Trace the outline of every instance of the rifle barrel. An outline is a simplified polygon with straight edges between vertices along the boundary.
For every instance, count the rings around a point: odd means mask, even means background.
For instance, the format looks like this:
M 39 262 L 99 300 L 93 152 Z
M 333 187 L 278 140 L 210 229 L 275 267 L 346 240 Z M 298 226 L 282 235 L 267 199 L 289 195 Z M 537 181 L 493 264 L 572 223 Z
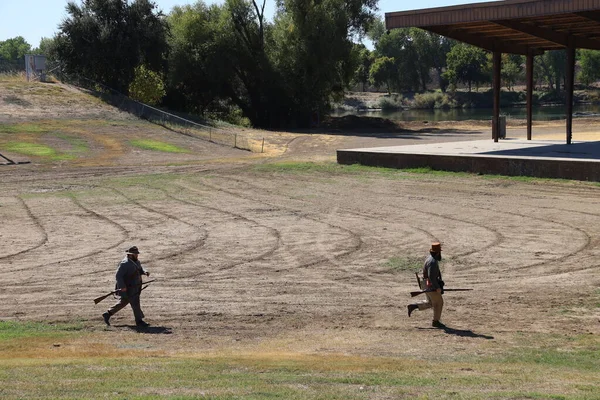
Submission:
M 413 297 L 414 297 L 424 293 L 431 292 L 431 290 L 422 290 L 420 291 L 416 291 L 410 292 L 412 298 Z M 451 292 L 457 291 L 455 292 L 462 291 L 471 291 L 474 289 L 443 289 L 444 292 L 448 291 Z

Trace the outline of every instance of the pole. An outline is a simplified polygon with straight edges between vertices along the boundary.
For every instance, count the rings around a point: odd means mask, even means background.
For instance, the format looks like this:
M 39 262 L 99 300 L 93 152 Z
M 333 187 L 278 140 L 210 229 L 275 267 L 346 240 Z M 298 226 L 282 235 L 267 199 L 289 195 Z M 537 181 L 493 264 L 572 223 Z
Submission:
M 567 121 L 566 124 L 566 138 L 567 144 L 571 144 L 572 140 L 573 103 L 574 82 L 575 60 L 575 40 L 573 36 L 569 36 L 568 40 L 567 55 L 567 64 L 566 87 L 566 114 Z
M 501 76 L 501 52 L 494 51 L 493 56 L 493 94 L 494 98 L 493 107 L 492 134 L 494 142 L 498 142 L 499 134 L 499 126 L 500 104 Z
M 531 51 L 527 55 L 526 67 L 527 83 L 527 140 L 532 140 L 532 128 L 533 106 L 533 79 L 534 59 L 534 55 Z

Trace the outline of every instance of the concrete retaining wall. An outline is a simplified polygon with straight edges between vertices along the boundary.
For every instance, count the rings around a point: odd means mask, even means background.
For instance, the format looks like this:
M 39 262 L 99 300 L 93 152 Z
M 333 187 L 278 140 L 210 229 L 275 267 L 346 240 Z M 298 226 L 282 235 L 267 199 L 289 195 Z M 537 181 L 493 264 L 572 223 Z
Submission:
M 357 164 L 372 166 L 394 168 L 416 168 L 429 167 L 435 170 L 516 176 L 527 176 L 545 178 L 555 178 L 575 180 L 600 182 L 600 162 L 585 160 L 580 161 L 569 159 L 511 158 L 478 156 L 417 154 L 372 152 L 356 150 L 337 150 L 337 163 L 346 165 Z

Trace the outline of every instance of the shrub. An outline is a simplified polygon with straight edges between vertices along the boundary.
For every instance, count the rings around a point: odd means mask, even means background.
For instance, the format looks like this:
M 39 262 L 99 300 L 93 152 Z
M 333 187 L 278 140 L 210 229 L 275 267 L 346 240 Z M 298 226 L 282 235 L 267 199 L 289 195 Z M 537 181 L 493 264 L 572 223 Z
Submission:
M 423 109 L 444 109 L 455 108 L 457 105 L 455 101 L 446 93 L 435 92 L 433 93 L 424 93 L 415 95 L 413 106 L 414 108 Z
M 135 68 L 135 77 L 129 87 L 129 94 L 131 98 L 140 102 L 150 105 L 156 105 L 159 103 L 166 93 L 162 77 L 157 73 L 148 69 L 143 64 Z
M 380 97 L 378 105 L 383 110 L 398 110 L 403 108 L 404 101 L 403 96 L 398 94 L 393 94 L 395 95 Z

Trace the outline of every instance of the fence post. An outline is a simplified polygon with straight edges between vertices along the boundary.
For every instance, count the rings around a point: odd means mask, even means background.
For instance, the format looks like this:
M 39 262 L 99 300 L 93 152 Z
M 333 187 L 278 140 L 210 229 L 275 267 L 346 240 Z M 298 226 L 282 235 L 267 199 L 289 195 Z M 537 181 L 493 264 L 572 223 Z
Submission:
M 209 128 L 209 141 L 212 142 L 212 128 Z
M 237 148 L 237 132 L 234 136 L 234 148 Z
M 261 153 L 264 153 L 264 138 L 263 136 L 262 142 Z

